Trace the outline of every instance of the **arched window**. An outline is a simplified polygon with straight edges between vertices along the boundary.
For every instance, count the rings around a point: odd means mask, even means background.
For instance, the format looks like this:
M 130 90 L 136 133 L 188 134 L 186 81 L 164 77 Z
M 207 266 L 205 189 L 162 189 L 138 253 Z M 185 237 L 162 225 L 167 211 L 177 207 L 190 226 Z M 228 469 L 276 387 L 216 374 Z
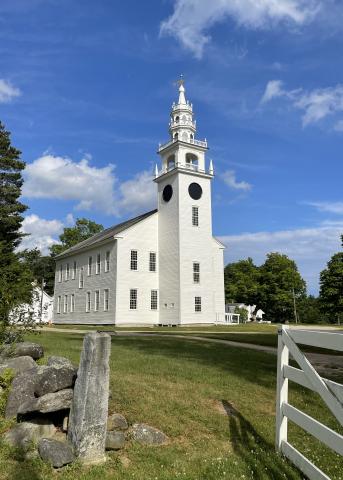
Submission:
M 190 140 L 193 141 L 194 140 L 194 136 L 191 132 L 190 136 Z
M 176 116 L 175 118 L 175 122 L 178 123 L 179 123 L 179 116 Z
M 186 167 L 191 169 L 196 170 L 198 169 L 198 157 L 192 153 L 187 153 L 186 156 Z
M 175 167 L 175 155 L 173 154 L 174 155 L 170 155 L 167 160 L 167 169 L 168 171 L 174 169 Z
M 182 135 L 182 141 L 183 141 L 187 142 L 188 140 L 188 134 L 185 132 L 183 132 Z
M 174 140 L 175 142 L 178 138 L 178 133 L 175 133 L 174 136 Z

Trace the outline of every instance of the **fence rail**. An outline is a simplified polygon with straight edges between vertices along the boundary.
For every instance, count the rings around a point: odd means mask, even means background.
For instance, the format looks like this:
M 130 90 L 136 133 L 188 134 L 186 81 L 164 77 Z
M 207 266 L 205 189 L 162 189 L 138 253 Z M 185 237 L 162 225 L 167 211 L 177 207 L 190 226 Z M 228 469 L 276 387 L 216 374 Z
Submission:
M 288 403 L 288 396 L 289 380 L 318 393 L 337 420 L 343 427 L 343 385 L 321 377 L 298 347 L 297 343 L 339 351 L 343 351 L 343 334 L 293 329 L 284 326 L 279 330 L 278 341 L 277 387 L 276 422 L 276 449 L 290 460 L 311 480 L 330 480 L 328 476 L 312 463 L 288 442 L 288 420 L 292 421 L 338 454 L 343 455 L 343 436 Z M 290 353 L 301 369 L 289 366 L 289 357 Z

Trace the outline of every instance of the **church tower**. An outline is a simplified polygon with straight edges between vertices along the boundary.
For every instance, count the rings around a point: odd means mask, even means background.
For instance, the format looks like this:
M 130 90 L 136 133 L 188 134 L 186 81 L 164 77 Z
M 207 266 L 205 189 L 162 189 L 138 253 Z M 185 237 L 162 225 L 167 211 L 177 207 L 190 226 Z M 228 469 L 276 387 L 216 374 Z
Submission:
M 160 324 L 165 324 L 215 323 L 224 312 L 222 245 L 212 237 L 211 184 L 214 175 L 212 161 L 207 167 L 206 162 L 207 140 L 196 140 L 196 123 L 193 112 L 193 105 L 186 100 L 184 82 L 180 79 L 178 103 L 173 103 L 169 125 L 170 141 L 159 146 L 158 153 L 161 158 L 161 170 L 156 166 L 155 180 L 158 188 L 158 208 L 159 282 Z

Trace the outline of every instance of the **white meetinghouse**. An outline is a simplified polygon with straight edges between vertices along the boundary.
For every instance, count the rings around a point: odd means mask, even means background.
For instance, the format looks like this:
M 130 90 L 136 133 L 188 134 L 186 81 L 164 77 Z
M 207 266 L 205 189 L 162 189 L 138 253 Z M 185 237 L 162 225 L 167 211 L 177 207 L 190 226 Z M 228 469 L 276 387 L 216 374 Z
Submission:
M 136 325 L 174 325 L 223 323 L 225 319 L 223 245 L 212 234 L 211 185 L 214 175 L 212 161 L 207 167 L 205 156 L 208 142 L 195 139 L 196 129 L 192 104 L 186 101 L 184 83 L 182 79 L 179 83 L 179 101 L 173 104 L 169 126 L 170 140 L 158 149 L 161 160 L 161 168 L 156 167 L 154 182 L 157 188 L 157 209 L 107 229 L 63 252 L 56 259 L 54 323 Z

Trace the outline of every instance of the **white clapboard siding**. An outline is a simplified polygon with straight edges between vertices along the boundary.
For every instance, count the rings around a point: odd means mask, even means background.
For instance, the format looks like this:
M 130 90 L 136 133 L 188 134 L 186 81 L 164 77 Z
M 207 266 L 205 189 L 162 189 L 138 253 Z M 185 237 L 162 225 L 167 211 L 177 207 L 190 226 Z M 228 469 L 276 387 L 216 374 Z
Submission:
M 315 332 L 310 331 L 292 330 L 287 326 L 283 326 L 278 335 L 277 391 L 276 410 L 276 449 L 291 461 L 311 480 L 330 480 L 328 476 L 312 463 L 288 442 L 287 433 L 287 424 L 288 420 L 292 421 L 338 454 L 343 455 L 343 436 L 288 403 L 288 381 L 290 380 L 314 391 L 320 395 L 322 399 L 342 426 L 343 424 L 343 385 L 320 377 L 309 361 L 297 346 L 297 342 L 308 345 L 343 351 L 342 346 L 343 336 L 339 333 Z M 290 353 L 302 370 L 289 366 L 289 355 Z M 319 338 L 323 335 L 323 341 Z

